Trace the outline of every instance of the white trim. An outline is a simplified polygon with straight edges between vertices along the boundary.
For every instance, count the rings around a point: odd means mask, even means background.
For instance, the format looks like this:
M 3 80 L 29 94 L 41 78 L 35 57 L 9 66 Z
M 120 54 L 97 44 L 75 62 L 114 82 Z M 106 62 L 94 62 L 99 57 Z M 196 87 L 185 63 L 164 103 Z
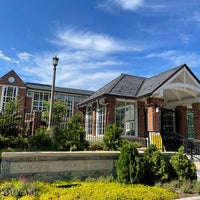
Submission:
M 185 91 L 187 93 L 189 92 L 185 90 L 189 89 L 194 90 L 200 93 L 200 88 L 198 87 L 196 87 L 192 85 L 184 83 L 170 83 L 164 87 L 162 88 L 165 89 L 175 89 Z
M 138 101 L 135 101 L 135 136 L 133 137 L 138 137 Z

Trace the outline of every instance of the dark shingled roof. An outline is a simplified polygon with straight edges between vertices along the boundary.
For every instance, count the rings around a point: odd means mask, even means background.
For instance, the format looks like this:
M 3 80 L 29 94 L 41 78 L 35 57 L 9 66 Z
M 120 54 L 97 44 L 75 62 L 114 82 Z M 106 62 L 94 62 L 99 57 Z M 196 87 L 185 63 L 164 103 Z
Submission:
M 99 97 L 109 95 L 127 98 L 135 98 L 133 99 L 139 98 L 150 95 L 157 89 L 173 76 L 177 72 L 184 67 L 185 67 L 189 68 L 185 64 L 169 70 L 165 72 L 159 74 L 155 76 L 149 78 L 133 76 L 132 75 L 122 74 L 101 88 L 88 98 L 79 105 L 81 105 L 92 100 L 99 98 Z
M 66 93 L 70 94 L 83 95 L 89 96 L 93 94 L 95 92 L 88 90 L 75 89 L 60 87 L 55 87 L 55 92 Z M 42 84 L 32 83 L 26 83 L 28 89 L 38 90 L 47 91 L 51 91 L 51 85 Z
M 187 67 L 186 65 L 182 65 L 180 66 L 179 66 L 175 68 L 171 69 L 167 71 L 154 76 L 149 78 L 146 78 L 139 91 L 138 92 L 137 97 L 140 97 L 145 96 L 151 94 L 162 85 L 178 71 L 185 66 Z
M 142 83 L 145 79 L 144 77 L 138 77 L 125 74 L 121 74 L 121 75 L 107 84 L 103 87 L 101 88 L 88 98 L 83 102 L 83 103 L 97 98 L 101 96 L 107 95 L 111 95 L 115 96 L 124 97 L 130 98 L 130 97 L 134 98 L 138 90 Z

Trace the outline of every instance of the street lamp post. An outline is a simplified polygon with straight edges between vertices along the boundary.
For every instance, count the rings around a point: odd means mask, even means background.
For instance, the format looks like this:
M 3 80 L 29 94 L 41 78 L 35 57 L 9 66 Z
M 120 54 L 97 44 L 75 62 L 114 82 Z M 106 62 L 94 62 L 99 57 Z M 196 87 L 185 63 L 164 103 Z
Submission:
M 50 102 L 49 117 L 48 126 L 48 130 L 51 130 L 52 120 L 53 109 L 54 103 L 54 96 L 55 84 L 56 72 L 56 68 L 58 64 L 59 58 L 56 56 L 55 56 L 52 58 L 53 62 L 53 77 L 52 81 L 51 94 Z

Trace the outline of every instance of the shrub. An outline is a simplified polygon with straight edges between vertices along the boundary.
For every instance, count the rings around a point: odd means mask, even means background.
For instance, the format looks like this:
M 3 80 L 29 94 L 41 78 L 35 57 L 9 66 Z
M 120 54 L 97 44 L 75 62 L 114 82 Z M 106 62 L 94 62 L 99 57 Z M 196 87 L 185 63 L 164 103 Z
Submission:
M 53 136 L 52 140 L 53 138 L 54 148 L 55 150 L 60 151 L 66 150 L 65 142 L 67 141 L 67 137 L 65 133 L 63 128 L 57 127 L 55 127 L 53 131 Z
M 51 138 L 48 132 L 46 127 L 44 126 L 40 126 L 36 131 L 34 135 L 33 136 L 29 136 L 28 141 L 29 139 L 29 148 L 32 150 L 52 150 L 53 148 L 53 143 Z
M 13 181 L 9 188 L 8 192 L 9 196 L 5 196 L 0 193 L 0 199 L 10 199 L 15 200 L 13 199 L 26 200 L 30 199 L 37 200 L 35 199 L 42 200 L 48 200 L 52 199 L 63 200 L 75 200 L 79 199 L 96 200 L 129 200 L 137 199 L 148 200 L 156 200 L 160 199 L 164 200 L 168 200 L 177 198 L 177 195 L 175 193 L 167 191 L 166 189 L 158 187 L 152 187 L 140 185 L 122 185 L 118 183 L 112 182 L 103 182 L 99 181 L 93 182 L 67 181 L 63 182 L 59 181 L 60 182 L 48 183 L 36 182 L 30 183 L 35 186 L 36 189 L 34 193 L 30 194 L 26 188 L 22 189 L 23 182 L 18 181 Z M 5 183 L 0 183 L 0 188 L 4 188 L 7 183 L 3 182 Z
M 179 180 L 181 181 L 185 179 L 191 179 L 191 180 L 196 178 L 196 169 L 194 163 L 190 161 L 186 155 L 184 153 L 184 148 L 183 146 L 179 148 L 178 152 L 173 155 L 170 159 L 170 162 L 174 170 L 177 175 Z
M 0 190 L 0 194 L 1 194 L 3 198 L 3 196 L 16 197 L 14 198 L 18 199 L 23 196 L 29 195 L 33 195 L 36 196 L 40 190 L 39 186 L 33 181 L 26 178 L 23 178 L 18 180 L 13 180 L 5 182 L 6 183 L 1 184 Z
M 162 181 L 168 179 L 169 177 L 168 169 L 167 164 L 162 155 L 155 145 L 151 145 L 148 149 L 145 150 L 143 158 L 144 160 L 144 170 L 145 168 L 144 177 L 144 183 L 150 184 L 154 184 L 156 180 L 157 181 Z
M 141 180 L 143 176 L 143 165 L 140 158 L 137 150 L 133 143 L 126 141 L 124 141 L 122 146 L 120 155 L 119 159 L 116 164 L 117 170 L 117 177 L 119 182 L 124 183 L 140 183 Z
M 89 150 L 93 151 L 102 150 L 103 150 L 103 145 L 105 144 L 101 141 L 98 141 L 90 143 L 89 148 Z
M 86 149 L 89 145 L 85 138 L 85 131 L 82 125 L 82 119 L 80 114 L 77 114 L 68 120 L 70 121 L 68 121 L 65 129 L 63 129 L 56 127 L 55 126 L 53 136 L 54 146 L 56 150 L 60 150 L 71 151 L 82 150 Z
M 122 139 L 120 138 L 122 133 L 123 132 L 121 128 L 116 126 L 117 125 L 108 125 L 106 129 L 106 130 L 105 134 L 103 138 L 104 146 L 104 150 L 119 150 L 120 146 L 121 148 L 122 143 Z

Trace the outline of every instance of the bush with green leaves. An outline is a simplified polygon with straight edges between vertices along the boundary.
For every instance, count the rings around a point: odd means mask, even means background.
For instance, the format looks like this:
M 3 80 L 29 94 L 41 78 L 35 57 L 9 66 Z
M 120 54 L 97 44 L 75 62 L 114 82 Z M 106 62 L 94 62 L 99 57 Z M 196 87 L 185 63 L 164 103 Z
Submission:
M 190 180 L 196 179 L 196 169 L 194 163 L 192 161 L 191 162 L 187 156 L 184 152 L 184 148 L 182 145 L 177 152 L 170 158 L 170 162 L 174 170 L 174 171 L 177 175 L 178 179 L 182 181 L 182 180 L 187 179 L 192 179 Z
M 114 124 L 107 126 L 105 134 L 103 138 L 104 146 L 104 150 L 119 150 L 120 146 L 121 148 L 122 142 L 121 136 L 123 131 L 122 130 L 122 129 Z
M 119 159 L 116 163 L 117 177 L 119 182 L 122 183 L 132 183 L 132 184 L 136 183 L 140 183 L 143 177 L 143 170 L 144 172 L 143 166 L 143 162 L 142 164 L 141 159 L 139 156 L 138 151 L 133 142 L 124 141 L 123 142 Z
M 54 130 L 53 136 L 54 144 L 56 150 L 71 151 L 75 151 L 82 150 L 86 149 L 89 145 L 85 138 L 85 131 L 82 125 L 82 118 L 80 114 L 75 114 L 72 118 L 68 119 L 70 120 L 68 121 L 65 129 L 63 129 L 56 127 Z
M 44 126 L 40 126 L 36 131 L 34 135 L 28 137 L 30 138 L 28 138 L 29 144 L 29 149 L 32 150 L 52 150 L 53 148 L 53 143 L 48 131 L 47 132 L 47 128 Z
M 104 145 L 103 141 L 95 141 L 97 142 L 92 142 L 89 144 L 89 148 L 88 149 L 92 151 L 103 150 L 103 145 Z
M 163 181 L 168 179 L 169 178 L 169 174 L 168 165 L 166 161 L 164 159 L 161 153 L 155 145 L 151 145 L 150 147 L 146 149 L 143 156 L 144 166 L 145 171 L 144 174 L 144 178 L 143 182 L 147 184 L 154 184 L 156 180 L 157 181 Z

